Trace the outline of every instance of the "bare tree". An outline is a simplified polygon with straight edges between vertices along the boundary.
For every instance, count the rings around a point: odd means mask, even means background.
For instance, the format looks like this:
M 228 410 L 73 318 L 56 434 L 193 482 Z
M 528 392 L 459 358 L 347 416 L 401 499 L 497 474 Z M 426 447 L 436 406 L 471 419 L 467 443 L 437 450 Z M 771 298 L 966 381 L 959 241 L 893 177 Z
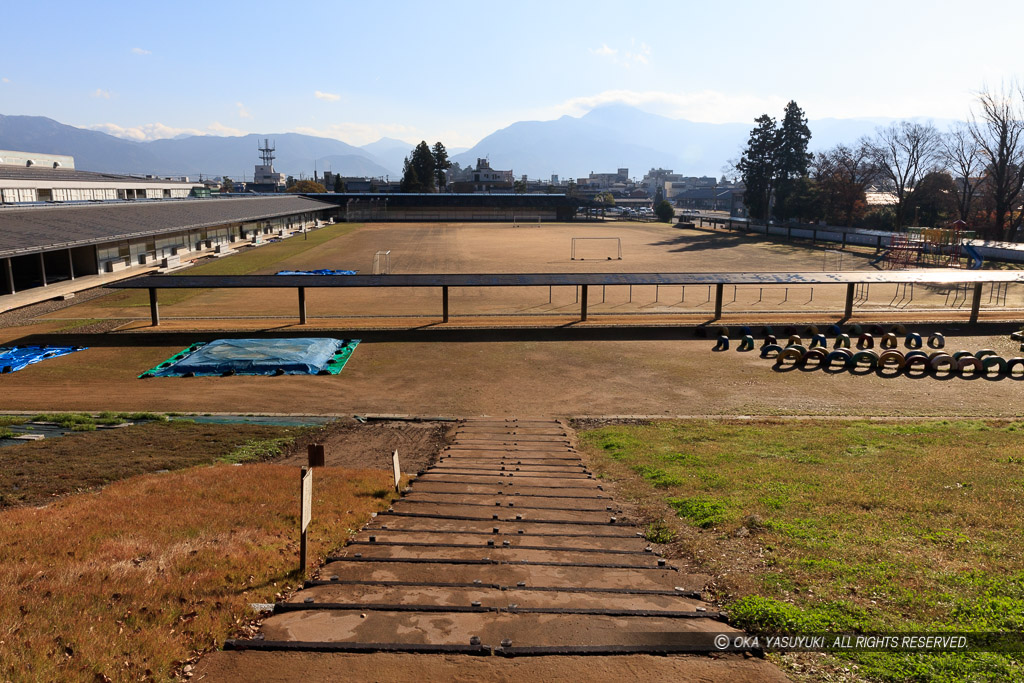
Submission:
M 877 180 L 880 172 L 869 140 L 862 138 L 854 148 L 841 144 L 815 156 L 814 167 L 815 179 L 818 184 L 822 200 L 826 205 L 827 220 L 851 226 L 859 210 L 863 212 L 867 188 Z
M 918 180 L 931 170 L 938 158 L 940 135 L 935 126 L 902 121 L 878 130 L 876 137 L 871 143 L 872 155 L 880 171 L 881 176 L 887 180 L 890 187 L 896 196 L 895 213 L 895 225 L 897 229 L 904 227 L 908 196 L 917 184 Z
M 1020 201 L 1021 190 L 1024 185 L 1024 122 L 1020 106 L 1004 88 L 997 92 L 986 89 L 979 93 L 977 103 L 980 111 L 976 114 L 972 112 L 970 124 L 971 133 L 979 147 L 986 166 L 985 189 L 994 211 L 993 230 L 1000 239 L 1008 239 L 1021 223 L 1021 213 L 1014 211 Z M 1024 96 L 1018 85 L 1018 93 Z
M 945 163 L 955 180 L 959 218 L 966 222 L 970 218 L 973 199 L 981 182 L 985 166 L 980 147 L 972 131 L 971 126 L 962 123 L 954 126 L 942 139 L 942 152 Z

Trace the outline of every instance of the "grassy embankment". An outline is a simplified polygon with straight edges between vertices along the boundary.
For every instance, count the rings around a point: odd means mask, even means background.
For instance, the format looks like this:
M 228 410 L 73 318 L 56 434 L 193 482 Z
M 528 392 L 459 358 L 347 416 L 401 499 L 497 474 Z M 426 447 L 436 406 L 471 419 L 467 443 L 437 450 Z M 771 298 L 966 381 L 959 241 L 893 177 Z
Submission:
M 43 451 L 34 443 L 0 449 L 0 491 L 31 490 L 21 501 L 48 500 L 54 494 L 107 484 L 99 490 L 61 497 L 39 508 L 20 504 L 0 511 L 0 680 L 164 680 L 203 651 L 218 647 L 231 633 L 243 632 L 255 615 L 248 603 L 267 602 L 298 584 L 298 468 L 262 462 L 234 466 L 278 453 L 299 430 L 241 425 L 199 425 L 173 422 L 78 434 L 51 441 Z M 310 529 L 310 562 L 313 567 L 371 515 L 388 505 L 393 492 L 386 471 L 325 468 L 314 473 L 314 517 Z M 187 468 L 159 474 L 156 469 Z
M 280 262 L 321 246 L 330 241 L 353 231 L 362 225 L 355 223 L 340 223 L 307 233 L 305 237 L 295 236 L 276 243 L 267 244 L 256 248 L 247 248 L 236 254 L 208 261 L 182 271 L 178 275 L 245 275 L 269 268 Z M 148 293 L 144 290 L 120 290 L 102 298 L 97 304 L 107 307 L 149 306 Z M 186 300 L 204 291 L 200 289 L 175 289 L 160 292 L 161 305 L 172 305 Z
M 581 444 L 594 455 L 602 475 L 619 480 L 621 488 L 649 518 L 648 535 L 715 575 L 720 596 L 736 625 L 756 632 L 917 631 L 1021 632 L 1024 622 L 1024 422 L 962 422 L 766 421 L 694 421 L 608 426 L 581 433 Z M 861 675 L 873 680 L 1020 680 L 1024 673 L 1021 654 L 974 653 L 917 655 L 863 652 L 829 660 L 844 668 L 855 664 Z

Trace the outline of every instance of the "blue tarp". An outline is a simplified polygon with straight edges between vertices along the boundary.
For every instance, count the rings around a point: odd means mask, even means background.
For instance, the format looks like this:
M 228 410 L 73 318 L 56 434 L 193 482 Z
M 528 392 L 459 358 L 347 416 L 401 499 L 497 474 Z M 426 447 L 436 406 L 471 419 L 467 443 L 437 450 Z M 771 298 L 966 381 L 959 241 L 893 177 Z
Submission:
M 285 271 L 280 271 L 275 274 L 279 275 L 355 275 L 359 271 L 353 270 L 340 270 L 322 269 L 320 270 L 298 271 L 287 270 Z
M 29 365 L 51 358 L 66 355 L 87 348 L 78 346 L 21 346 L 17 347 L 0 347 L 0 373 L 8 373 L 18 371 Z
M 305 374 L 336 374 L 344 364 L 358 340 L 341 340 L 330 338 L 289 338 L 285 339 L 221 339 L 205 344 L 195 344 L 142 375 L 142 377 L 191 376 L 219 376 L 235 374 L 260 375 Z

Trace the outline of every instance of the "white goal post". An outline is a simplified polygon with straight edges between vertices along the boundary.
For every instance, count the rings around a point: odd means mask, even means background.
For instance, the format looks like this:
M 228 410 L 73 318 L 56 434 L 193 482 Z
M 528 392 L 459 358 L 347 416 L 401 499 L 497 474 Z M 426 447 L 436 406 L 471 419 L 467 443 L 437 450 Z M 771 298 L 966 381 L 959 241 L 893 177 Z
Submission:
M 583 256 L 577 257 L 577 241 L 614 241 L 615 257 L 609 256 L 605 256 L 605 260 L 612 260 L 613 257 L 617 260 L 622 260 L 622 255 L 621 238 L 617 237 L 573 237 L 571 240 L 571 260 L 585 260 Z
M 372 273 L 375 275 L 390 274 L 391 270 L 390 257 L 390 250 L 380 250 L 375 253 L 373 260 Z

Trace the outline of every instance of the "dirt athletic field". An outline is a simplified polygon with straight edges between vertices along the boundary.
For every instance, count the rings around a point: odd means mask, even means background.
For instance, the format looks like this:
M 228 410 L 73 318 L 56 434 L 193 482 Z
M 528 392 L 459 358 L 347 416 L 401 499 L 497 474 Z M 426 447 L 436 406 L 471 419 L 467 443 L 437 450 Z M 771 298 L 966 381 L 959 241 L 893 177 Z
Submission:
M 161 307 L 164 323 L 155 330 L 148 327 L 148 307 L 143 292 L 115 292 L 0 329 L 0 343 L 81 343 L 90 350 L 51 360 L 4 377 L 1 410 L 135 410 L 331 414 L 376 413 L 455 416 L 504 415 L 567 416 L 590 415 L 935 415 L 1010 416 L 1018 414 L 1021 380 L 898 378 L 807 370 L 777 371 L 756 353 L 712 352 L 713 340 L 694 339 L 690 330 L 596 332 L 568 323 L 577 309 L 573 291 L 554 291 L 549 305 L 547 288 L 452 291 L 452 325 L 439 325 L 440 295 L 434 291 L 309 292 L 310 325 L 297 326 L 295 291 L 200 290 Z M 273 262 L 274 244 L 257 249 L 268 264 L 253 273 L 287 269 L 348 268 L 369 272 L 374 251 L 391 248 L 393 272 L 808 271 L 836 265 L 838 256 L 824 249 L 768 242 L 733 234 L 681 230 L 665 224 L 561 225 L 513 228 L 509 225 L 379 224 L 365 226 L 288 259 Z M 194 342 L 232 334 L 356 336 L 357 331 L 391 325 L 421 329 L 394 336 L 367 333 L 342 374 L 328 378 L 311 376 L 135 379 L 138 375 Z M 591 293 L 592 326 L 601 324 L 600 312 L 626 314 L 662 309 L 661 322 L 673 322 L 672 311 L 709 309 L 705 294 L 688 288 L 686 305 L 673 305 L 682 292 L 637 287 L 629 304 L 627 291 Z M 499 334 L 459 329 L 459 314 L 525 312 L 564 313 L 545 319 L 546 330 L 513 330 Z M 1012 327 L 995 330 L 946 325 L 950 350 L 992 348 L 1008 357 L 1020 353 L 1007 334 Z M 795 311 L 776 320 L 809 316 L 821 323 L 836 317 L 812 313 L 817 306 L 838 308 L 840 296 L 816 287 L 813 304 L 789 307 L 801 293 L 761 292 L 763 312 Z M 571 237 L 620 237 L 624 259 L 607 261 L 612 241 L 577 243 L 579 261 L 570 259 Z M 842 269 L 871 269 L 867 252 L 843 255 Z M 879 306 L 888 304 L 894 293 L 872 290 Z M 1016 305 L 1022 293 L 1010 286 L 1008 306 Z M 757 298 L 757 288 L 739 293 L 738 300 Z M 226 267 L 246 254 L 221 259 Z M 422 321 L 396 315 L 426 315 Z

